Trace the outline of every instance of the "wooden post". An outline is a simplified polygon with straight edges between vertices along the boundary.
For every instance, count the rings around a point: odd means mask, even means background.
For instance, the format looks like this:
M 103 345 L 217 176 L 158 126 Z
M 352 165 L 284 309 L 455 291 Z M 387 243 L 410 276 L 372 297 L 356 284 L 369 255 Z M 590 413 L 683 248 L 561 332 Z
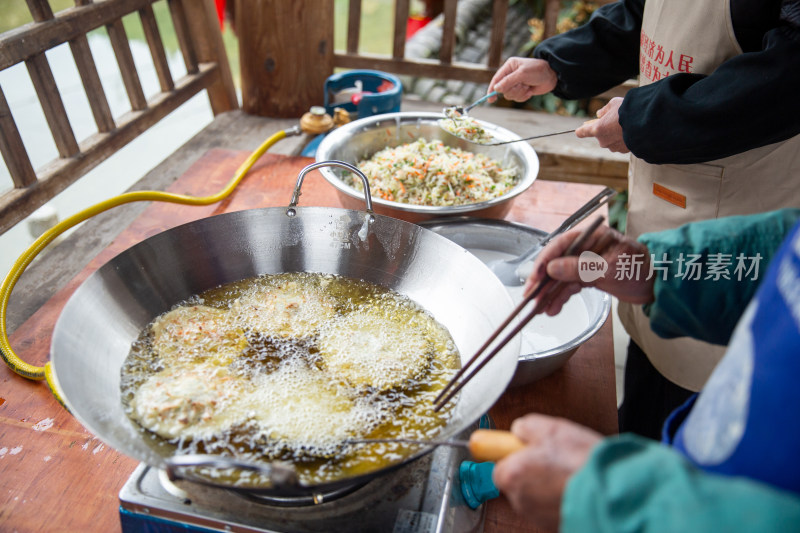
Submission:
M 324 82 L 333 72 L 333 2 L 314 0 L 236 0 L 235 25 L 239 42 L 242 92 L 242 107 L 247 113 L 273 117 L 299 117 L 313 105 L 322 105 L 324 101 Z
M 184 14 L 191 35 L 193 52 L 199 62 L 213 62 L 219 65 L 218 71 L 219 75 L 218 80 L 208 88 L 209 99 L 214 115 L 238 108 L 238 100 L 235 89 L 235 85 L 231 74 L 227 56 L 221 34 L 218 28 L 218 21 L 213 2 L 209 0 L 200 1 L 196 0 L 183 1 Z
M 557 32 L 557 20 L 559 11 L 561 7 L 561 0 L 545 0 L 544 27 L 544 39 L 554 36 Z

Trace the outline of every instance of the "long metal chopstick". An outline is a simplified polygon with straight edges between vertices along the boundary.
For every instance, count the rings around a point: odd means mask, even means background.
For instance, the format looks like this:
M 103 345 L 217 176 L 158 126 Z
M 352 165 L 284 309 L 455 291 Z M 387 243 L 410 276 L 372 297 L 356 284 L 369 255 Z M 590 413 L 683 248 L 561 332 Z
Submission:
M 538 314 L 544 309 L 549 302 L 547 296 L 551 294 L 561 285 L 561 281 L 555 281 L 546 274 L 545 276 L 532 292 L 519 303 L 503 322 L 484 343 L 479 349 L 446 385 L 434 400 L 434 411 L 437 412 L 477 374 L 492 358 Z M 476 362 L 481 355 L 527 305 L 527 304 L 546 290 L 545 294 L 534 307 L 495 347 L 465 378 L 459 381 L 460 377 Z M 586 242 L 592 234 L 604 220 L 604 216 L 599 216 L 575 239 L 560 257 L 573 256 Z

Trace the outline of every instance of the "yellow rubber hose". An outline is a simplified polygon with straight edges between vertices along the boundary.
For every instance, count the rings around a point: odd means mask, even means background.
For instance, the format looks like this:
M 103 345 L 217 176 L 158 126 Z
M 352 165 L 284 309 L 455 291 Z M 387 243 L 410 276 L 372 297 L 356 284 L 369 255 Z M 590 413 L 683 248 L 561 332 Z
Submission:
M 31 365 L 19 358 L 10 345 L 6 325 L 8 303 L 13 289 L 25 269 L 42 250 L 60 234 L 79 223 L 105 211 L 124 204 L 140 201 L 157 201 L 199 206 L 213 204 L 226 198 L 233 191 L 253 165 L 273 144 L 287 136 L 287 131 L 279 131 L 268 139 L 251 154 L 245 162 L 240 165 L 230 182 L 217 194 L 204 197 L 195 197 L 156 191 L 139 191 L 129 192 L 103 201 L 83 210 L 59 223 L 44 233 L 16 260 L 0 287 L 0 355 L 9 368 L 20 376 L 33 380 L 45 380 L 59 401 L 64 404 L 58 393 L 54 375 L 49 362 L 42 367 Z

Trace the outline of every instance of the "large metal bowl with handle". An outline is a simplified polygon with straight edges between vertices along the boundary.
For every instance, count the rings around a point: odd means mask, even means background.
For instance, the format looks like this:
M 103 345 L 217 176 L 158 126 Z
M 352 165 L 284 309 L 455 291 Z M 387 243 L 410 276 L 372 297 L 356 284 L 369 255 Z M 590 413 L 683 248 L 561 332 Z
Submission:
M 354 165 L 387 147 L 396 147 L 413 141 L 421 137 L 429 141 L 440 140 L 447 146 L 485 155 L 506 167 L 517 168 L 518 178 L 514 187 L 501 197 L 476 203 L 447 206 L 425 205 L 415 205 L 382 199 L 374 199 L 376 212 L 404 220 L 415 222 L 446 216 L 466 215 L 491 218 L 501 218 L 510 210 L 513 199 L 524 192 L 534 183 L 539 171 L 539 161 L 534 149 L 527 143 L 522 142 L 499 146 L 481 146 L 458 138 L 439 128 L 439 121 L 444 116 L 436 113 L 412 112 L 400 112 L 372 116 L 349 123 L 328 134 L 320 144 L 316 154 L 317 160 L 340 160 Z M 341 202 L 346 208 L 357 208 L 361 201 L 362 193 L 346 183 L 342 172 L 334 168 L 325 168 L 320 171 L 328 182 L 336 188 Z M 478 121 L 499 140 L 520 139 L 513 132 L 487 122 Z
M 452 335 L 463 361 L 470 357 L 513 308 L 512 300 L 490 270 L 469 252 L 445 238 L 413 224 L 372 213 L 368 195 L 366 210 L 295 206 L 305 172 L 325 164 L 346 165 L 328 162 L 311 165 L 300 174 L 291 206 L 256 209 L 224 214 L 192 222 L 157 234 L 123 252 L 96 271 L 73 293 L 56 323 L 51 348 L 51 358 L 57 384 L 69 409 L 87 429 L 116 450 L 159 469 L 175 466 L 152 447 L 124 411 L 120 390 L 120 368 L 141 330 L 157 316 L 191 296 L 219 285 L 264 274 L 291 272 L 321 272 L 365 280 L 401 292 L 428 310 Z M 520 342 L 512 342 L 471 381 L 457 397 L 450 418 L 439 435 L 443 439 L 459 434 L 487 411 L 503 392 L 514 374 Z M 385 468 L 343 480 L 315 486 L 293 487 L 293 491 L 320 492 L 380 475 Z M 280 495 L 284 487 L 268 485 L 255 490 Z M 415 459 L 431 449 L 422 448 L 393 467 Z M 211 484 L 233 488 L 232 483 L 221 481 Z

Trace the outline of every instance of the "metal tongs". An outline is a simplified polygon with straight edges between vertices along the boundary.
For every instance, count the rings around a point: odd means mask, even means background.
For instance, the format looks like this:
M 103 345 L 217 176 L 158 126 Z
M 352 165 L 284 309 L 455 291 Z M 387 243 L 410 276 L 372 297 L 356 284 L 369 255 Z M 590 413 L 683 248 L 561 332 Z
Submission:
M 487 265 L 505 286 L 518 286 L 523 284 L 525 279 L 529 273 L 529 269 L 520 269 L 521 265 L 532 262 L 541 250 L 554 238 L 571 229 L 616 196 L 616 190 L 606 187 L 569 217 L 555 230 L 544 237 L 529 249 L 517 257 L 492 261 Z
M 514 309 L 478 350 L 447 384 L 434 400 L 434 411 L 438 412 L 451 399 L 512 339 L 538 314 L 542 312 L 550 302 L 550 297 L 563 283 L 554 280 L 546 273 L 545 276 L 537 286 Z M 520 320 L 508 334 L 488 353 L 466 377 L 460 379 L 465 373 L 478 359 L 481 355 L 521 312 L 532 301 L 541 295 L 532 310 Z M 604 220 L 604 216 L 599 216 L 576 238 L 560 257 L 574 256 L 585 244 L 592 234 Z

